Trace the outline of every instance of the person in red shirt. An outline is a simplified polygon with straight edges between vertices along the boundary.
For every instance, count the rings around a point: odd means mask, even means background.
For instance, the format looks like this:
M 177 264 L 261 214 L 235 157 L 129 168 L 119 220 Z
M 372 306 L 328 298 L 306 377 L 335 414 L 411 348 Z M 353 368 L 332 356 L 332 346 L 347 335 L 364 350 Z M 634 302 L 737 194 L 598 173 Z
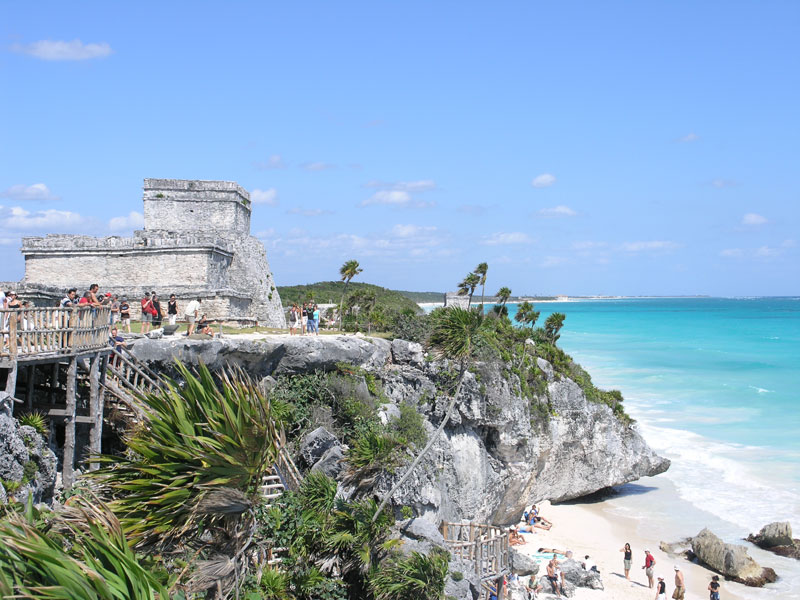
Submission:
M 141 333 L 145 334 L 149 332 L 153 319 L 154 309 L 151 297 L 149 292 L 145 292 L 144 297 L 141 301 L 141 318 L 142 320 Z
M 645 565 L 641 568 L 645 569 L 645 572 L 648 578 L 648 586 L 652 589 L 654 585 L 654 567 L 656 562 L 649 550 L 645 550 Z

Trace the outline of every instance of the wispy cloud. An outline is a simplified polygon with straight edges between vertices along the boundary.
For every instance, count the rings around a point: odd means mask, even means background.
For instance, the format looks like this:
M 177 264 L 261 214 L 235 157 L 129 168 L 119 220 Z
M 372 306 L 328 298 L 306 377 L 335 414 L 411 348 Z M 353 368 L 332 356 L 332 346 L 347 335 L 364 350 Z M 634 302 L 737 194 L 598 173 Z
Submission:
M 710 181 L 711 186 L 718 189 L 722 189 L 736 186 L 739 184 L 736 181 L 718 178 L 717 178 Z
M 533 243 L 534 240 L 527 234 L 523 232 L 497 232 L 484 238 L 480 243 L 483 245 L 490 245 L 488 246 L 499 245 L 526 244 Z
M 556 181 L 556 177 L 549 173 L 544 173 L 537 176 L 532 180 L 531 185 L 536 188 L 544 188 L 552 186 Z
M 319 172 L 336 168 L 334 164 L 318 161 L 316 162 L 307 162 L 300 165 L 304 170 L 312 172 Z
M 460 205 L 457 209 L 458 212 L 471 215 L 482 215 L 486 213 L 489 207 L 484 206 L 475 204 L 463 204 L 465 205 Z
M 265 161 L 258 161 L 254 163 L 255 167 L 260 170 L 269 170 L 284 169 L 288 166 L 280 154 L 273 154 Z
M 145 226 L 144 225 L 144 219 L 142 214 L 134 211 L 132 211 L 126 216 L 119 216 L 111 219 L 108 224 L 109 229 L 113 231 L 131 230 Z
M 11 199 L 15 201 L 20 201 L 24 202 L 33 201 L 45 202 L 59 200 L 60 198 L 52 193 L 46 184 L 42 183 L 38 183 L 30 185 L 18 184 L 10 187 L 0 193 L 0 197 Z
M 6 229 L 18 231 L 68 231 L 89 226 L 93 221 L 75 212 L 50 209 L 39 211 L 29 211 L 20 207 L 6 207 L 0 206 L 0 225 Z
M 329 210 L 317 208 L 309 208 L 295 207 L 288 210 L 287 214 L 299 215 L 309 217 L 314 217 L 319 216 L 330 215 L 334 213 Z
M 412 193 L 418 193 L 437 189 L 436 181 L 430 180 L 402 181 L 398 182 L 385 182 L 373 180 L 366 183 L 363 187 L 395 191 L 402 191 Z
M 85 44 L 78 39 L 70 41 L 46 40 L 37 41 L 29 44 L 15 44 L 10 47 L 14 52 L 31 56 L 38 59 L 50 61 L 75 61 L 108 57 L 113 51 L 109 43 L 93 43 Z
M 406 225 L 402 224 L 396 224 L 391 230 L 391 234 L 397 237 L 406 238 L 414 236 L 418 236 L 424 234 L 431 234 L 438 229 L 434 226 L 421 226 L 410 224 Z
M 739 248 L 727 248 L 729 249 L 724 249 L 719 252 L 719 256 L 727 258 L 738 258 L 743 257 L 745 253 L 743 249 Z
M 731 248 L 725 249 L 719 252 L 719 256 L 724 258 L 739 259 L 754 259 L 768 260 L 782 255 L 788 248 L 792 247 L 791 244 L 787 246 L 786 241 L 779 247 L 773 247 L 765 245 L 755 248 L 746 249 L 738 248 Z M 794 240 L 786 240 L 791 242 Z
M 255 204 L 260 204 L 274 206 L 278 204 L 278 196 L 276 188 L 270 188 L 265 190 L 255 189 L 250 193 L 251 201 Z
M 677 141 L 681 143 L 690 143 L 698 141 L 700 138 L 700 136 L 693 132 L 692 132 L 679 138 Z
M 576 216 L 578 213 L 572 209 L 567 206 L 563 205 L 553 207 L 549 208 L 545 208 L 538 211 L 538 214 L 545 217 L 569 217 Z
M 666 251 L 673 250 L 679 247 L 679 244 L 672 241 L 656 240 L 652 241 L 639 241 L 623 243 L 621 247 L 624 251 L 632 253 L 659 251 Z
M 545 256 L 543 260 L 539 264 L 540 267 L 545 268 L 551 268 L 559 266 L 569 262 L 569 259 L 564 257 L 554 256 Z
M 577 241 L 572 243 L 572 249 L 577 251 L 581 251 L 594 250 L 607 247 L 608 244 L 605 242 L 599 242 L 593 241 L 586 240 L 582 241 Z
M 769 221 L 763 216 L 755 213 L 748 213 L 743 216 L 741 223 L 746 226 L 759 226 L 764 224 Z
M 383 205 L 406 208 L 425 208 L 434 206 L 434 202 L 417 200 L 409 192 L 400 190 L 380 190 L 362 202 L 360 206 Z

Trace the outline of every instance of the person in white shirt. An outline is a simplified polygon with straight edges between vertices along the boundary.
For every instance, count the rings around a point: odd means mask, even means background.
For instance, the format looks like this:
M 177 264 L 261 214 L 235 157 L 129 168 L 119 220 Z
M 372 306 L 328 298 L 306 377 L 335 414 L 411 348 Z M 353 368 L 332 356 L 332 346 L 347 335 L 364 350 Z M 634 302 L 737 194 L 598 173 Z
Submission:
M 188 324 L 187 336 L 192 335 L 194 332 L 202 298 L 197 298 L 188 303 L 185 309 L 184 314 L 189 325 Z

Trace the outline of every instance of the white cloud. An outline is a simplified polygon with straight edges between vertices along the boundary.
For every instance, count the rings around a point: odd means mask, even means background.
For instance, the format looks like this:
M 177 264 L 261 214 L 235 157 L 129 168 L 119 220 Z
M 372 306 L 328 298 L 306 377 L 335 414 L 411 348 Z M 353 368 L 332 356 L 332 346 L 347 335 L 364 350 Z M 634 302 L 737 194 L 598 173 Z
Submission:
M 739 258 L 744 256 L 744 251 L 739 248 L 730 248 L 728 249 L 724 249 L 718 254 L 722 257 L 727 258 Z
M 497 232 L 489 236 L 484 238 L 480 243 L 484 245 L 499 245 L 522 244 L 529 244 L 533 242 L 533 239 L 525 233 L 521 232 Z
M 132 210 L 127 216 L 123 216 L 115 217 L 110 220 L 108 225 L 110 229 L 114 231 L 127 230 L 131 230 L 145 226 L 144 225 L 144 220 L 143 215 Z
M 0 217 L 2 225 L 6 229 L 22 231 L 37 230 L 53 230 L 60 231 L 71 230 L 88 225 L 91 221 L 77 213 L 52 209 L 32 212 L 19 207 L 7 207 L 0 206 Z
M 397 237 L 410 237 L 434 232 L 437 228 L 434 226 L 426 226 L 408 225 L 396 224 L 391 230 L 391 234 Z
M 718 178 L 711 181 L 711 185 L 718 189 L 720 189 L 737 186 L 737 182 L 731 180 L 727 180 Z
M 622 244 L 622 250 L 632 253 L 646 251 L 663 251 L 676 249 L 680 246 L 674 242 L 670 241 L 654 240 L 656 241 L 643 241 L 629 242 Z
M 544 268 L 551 268 L 559 266 L 568 262 L 567 258 L 555 256 L 547 256 L 540 262 L 540 266 Z
M 252 190 L 250 194 L 251 201 L 255 204 L 261 204 L 273 206 L 278 204 L 276 188 L 270 188 L 265 190 L 257 189 Z
M 407 192 L 414 193 L 429 191 L 437 189 L 436 181 L 430 180 L 423 180 L 399 182 L 383 182 L 374 180 L 365 184 L 364 187 Z
M 316 172 L 327 170 L 335 168 L 335 165 L 329 163 L 323 162 L 308 162 L 301 165 L 302 168 L 307 171 Z
M 74 61 L 108 57 L 113 51 L 108 43 L 93 43 L 85 44 L 78 39 L 70 41 L 46 40 L 37 41 L 27 45 L 15 44 L 11 47 L 14 52 L 25 54 L 42 60 L 55 61 Z
M 754 213 L 748 213 L 743 216 L 742 221 L 741 220 L 742 225 L 751 226 L 758 226 L 767 223 L 767 219 L 761 215 Z
M 296 207 L 287 211 L 287 214 L 292 214 L 310 217 L 320 216 L 333 214 L 333 211 L 317 208 L 313 209 L 307 208 Z
M 597 249 L 607 247 L 607 242 L 583 241 L 577 241 L 572 243 L 572 249 L 579 251 L 584 251 Z
M 773 257 L 779 255 L 782 251 L 779 249 L 766 246 L 761 246 L 754 251 L 754 256 L 760 258 L 768 258 Z
M 792 248 L 796 247 L 797 243 L 796 240 L 792 239 L 786 239 L 781 243 L 781 247 L 784 248 Z
M 276 230 L 274 228 L 270 228 L 265 230 L 261 230 L 255 233 L 255 237 L 256 237 L 261 239 L 270 238 L 275 234 Z
M 261 170 L 268 170 L 283 169 L 287 167 L 287 165 L 284 161 L 281 155 L 277 154 L 273 154 L 265 161 L 258 162 L 254 163 L 255 167 Z
M 694 133 L 695 132 L 690 132 L 690 133 L 686 135 L 679 138 L 678 139 L 679 142 L 684 143 L 689 143 L 694 142 L 700 139 L 700 136 Z
M 0 193 L 0 197 L 9 198 L 18 201 L 50 201 L 59 200 L 59 197 L 54 195 L 44 183 L 38 183 L 30 185 L 18 184 L 10 187 Z
M 537 176 L 532 180 L 531 185 L 536 188 L 543 188 L 551 186 L 556 182 L 556 177 L 553 175 L 548 173 L 544 173 Z
M 547 217 L 569 217 L 577 215 L 578 213 L 572 209 L 567 206 L 563 205 L 553 207 L 549 208 L 545 208 L 538 211 L 539 215 Z

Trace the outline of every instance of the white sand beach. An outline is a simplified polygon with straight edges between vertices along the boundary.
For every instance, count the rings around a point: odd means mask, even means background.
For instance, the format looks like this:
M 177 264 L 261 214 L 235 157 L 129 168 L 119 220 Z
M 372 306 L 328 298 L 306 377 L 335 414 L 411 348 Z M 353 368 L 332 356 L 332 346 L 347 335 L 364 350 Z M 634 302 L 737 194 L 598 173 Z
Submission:
M 685 575 L 687 600 L 704 600 L 708 598 L 707 586 L 713 573 L 682 558 L 675 560 L 659 550 L 659 540 L 642 538 L 636 532 L 636 522 L 605 512 L 602 503 L 581 505 L 574 504 L 554 505 L 543 503 L 540 507 L 541 515 L 554 524 L 551 530 L 536 529 L 536 535 L 522 533 L 527 543 L 516 548 L 521 552 L 532 554 L 540 548 L 552 548 L 563 551 L 572 550 L 576 559 L 581 559 L 588 554 L 598 566 L 605 589 L 603 591 L 578 588 L 575 597 L 580 600 L 655 600 L 655 589 L 649 589 L 644 571 L 644 550 L 649 549 L 656 560 L 655 577 L 662 576 L 667 584 L 667 594 L 670 598 L 674 588 L 674 566 L 678 565 Z M 740 584 L 722 581 L 723 598 L 741 600 L 749 598 L 748 588 Z M 631 544 L 633 551 L 633 566 L 630 573 L 631 580 L 627 581 L 624 577 L 622 548 L 626 542 Z M 539 574 L 543 574 L 546 565 L 542 565 Z

